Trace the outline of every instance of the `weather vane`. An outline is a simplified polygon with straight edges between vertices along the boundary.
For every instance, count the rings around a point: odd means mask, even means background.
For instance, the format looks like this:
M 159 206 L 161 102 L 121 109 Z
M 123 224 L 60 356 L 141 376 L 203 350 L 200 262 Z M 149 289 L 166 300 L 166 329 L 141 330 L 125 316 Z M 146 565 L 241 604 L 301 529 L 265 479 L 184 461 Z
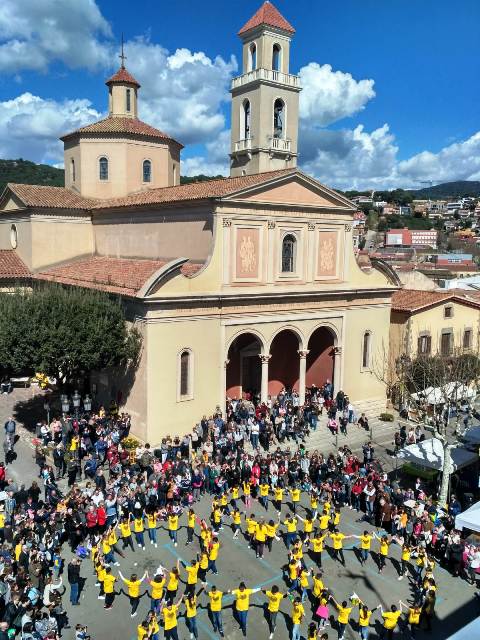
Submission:
M 124 53 L 124 37 L 122 32 L 121 39 L 121 53 L 119 56 L 119 57 L 121 60 L 121 68 L 124 69 L 125 69 L 125 61 L 127 58 Z

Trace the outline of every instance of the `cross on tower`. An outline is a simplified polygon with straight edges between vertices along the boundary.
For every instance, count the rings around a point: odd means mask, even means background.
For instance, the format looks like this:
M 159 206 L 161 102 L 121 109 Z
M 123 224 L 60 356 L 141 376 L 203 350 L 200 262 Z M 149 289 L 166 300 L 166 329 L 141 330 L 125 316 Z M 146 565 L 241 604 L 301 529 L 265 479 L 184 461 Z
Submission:
M 125 61 L 127 58 L 124 54 L 124 41 L 123 34 L 122 32 L 121 41 L 121 53 L 119 56 L 119 57 L 121 60 L 121 68 L 124 69 L 125 69 Z

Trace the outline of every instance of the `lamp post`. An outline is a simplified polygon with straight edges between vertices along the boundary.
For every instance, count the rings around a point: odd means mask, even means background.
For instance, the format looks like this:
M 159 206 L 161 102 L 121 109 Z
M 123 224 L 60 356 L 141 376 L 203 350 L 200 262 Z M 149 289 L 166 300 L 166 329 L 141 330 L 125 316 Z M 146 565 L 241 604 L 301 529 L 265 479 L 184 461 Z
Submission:
M 74 406 L 76 420 L 78 421 L 79 415 L 79 410 L 81 402 L 81 397 L 77 390 L 75 390 L 73 396 L 72 395 L 73 408 Z
M 47 426 L 51 425 L 50 424 L 50 405 L 48 401 L 49 400 L 45 400 L 44 405 L 43 404 L 45 412 L 46 410 L 47 416 Z
M 63 414 L 68 414 L 70 407 L 70 405 L 68 397 L 65 393 L 61 397 L 61 405 Z
M 83 401 L 84 409 L 88 414 L 91 410 L 92 406 L 92 401 L 88 394 L 87 394 Z

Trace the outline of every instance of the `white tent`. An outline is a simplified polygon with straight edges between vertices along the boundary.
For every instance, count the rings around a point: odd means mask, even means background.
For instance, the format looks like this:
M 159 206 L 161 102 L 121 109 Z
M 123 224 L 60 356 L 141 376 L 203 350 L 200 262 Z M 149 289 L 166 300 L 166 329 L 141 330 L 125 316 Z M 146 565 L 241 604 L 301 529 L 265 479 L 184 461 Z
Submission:
M 476 390 L 469 387 L 459 382 L 451 382 L 442 387 L 429 387 L 420 392 L 412 394 L 412 398 L 416 400 L 420 399 L 424 400 L 429 404 L 444 404 L 447 398 L 454 402 L 472 399 L 476 396 Z
M 424 467 L 439 470 L 443 469 L 444 454 L 442 442 L 436 438 L 432 438 L 416 444 L 408 445 L 399 451 L 398 456 L 407 462 L 411 462 Z M 462 468 L 474 462 L 478 459 L 478 454 L 459 447 L 450 450 L 452 472 Z
M 455 518 L 455 528 L 459 530 L 466 528 L 476 532 L 480 532 L 480 501 L 473 505 L 468 509 L 462 513 L 458 514 Z

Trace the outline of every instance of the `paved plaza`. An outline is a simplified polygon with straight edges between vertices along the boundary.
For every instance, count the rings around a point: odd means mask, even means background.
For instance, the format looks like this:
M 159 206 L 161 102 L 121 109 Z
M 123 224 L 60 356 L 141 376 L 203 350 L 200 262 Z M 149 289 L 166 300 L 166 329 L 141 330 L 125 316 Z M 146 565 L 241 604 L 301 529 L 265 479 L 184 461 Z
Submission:
M 338 601 L 355 592 L 370 606 L 398 604 L 398 600 L 408 601 L 411 596 L 409 580 L 398 581 L 400 549 L 395 543 L 391 547 L 386 569 L 380 575 L 373 558 L 362 568 L 355 550 L 360 541 L 350 539 L 345 541 L 346 568 L 331 558 L 329 542 L 323 556 L 324 583 Z M 236 588 L 241 580 L 250 588 L 269 588 L 276 583 L 284 594 L 287 588 L 282 569 L 287 562 L 287 550 L 283 540 L 274 543 L 272 553 L 266 551 L 264 559 L 256 559 L 243 536 L 233 541 L 229 517 L 219 536 L 222 545 L 217 563 L 219 575 L 208 574 L 209 585 L 215 584 L 221 591 Z M 136 639 L 136 628 L 148 610 L 150 601 L 147 596 L 142 597 L 137 618 L 131 619 L 128 598 L 123 594 L 116 597 L 112 611 L 103 611 L 104 600 L 99 600 L 91 561 L 83 560 L 81 574 L 86 580 L 80 601 L 81 606 L 70 608 L 67 595 L 63 598 L 73 628 L 78 621 L 87 624 L 93 637 L 98 640 L 112 638 Z M 447 638 L 479 613 L 479 606 L 472 587 L 437 566 L 435 573 L 438 585 L 437 614 L 433 634 L 419 633 L 419 637 Z M 160 527 L 158 550 L 148 543 L 145 551 L 127 552 L 120 569 L 126 578 L 135 572 L 141 576 L 146 569 L 152 577 L 159 563 L 171 569 L 179 558 L 189 563 L 200 549 L 197 539 L 192 546 L 186 546 L 186 516 L 182 515 L 178 547 L 173 547 L 164 524 Z M 43 401 L 33 390 L 14 390 L 10 396 L 1 396 L 1 420 L 11 415 L 25 418 L 25 402 L 33 410 L 32 419 L 26 422 L 30 428 L 35 422 L 34 412 L 43 410 Z M 29 483 L 37 476 L 32 456 L 31 436 L 19 423 L 21 438 L 17 446 L 18 457 L 7 472 L 19 483 Z M 267 638 L 269 634 L 264 612 L 265 596 L 260 592 L 252 596 L 248 622 L 248 638 Z M 390 445 L 395 424 L 386 425 L 374 419 L 374 441 L 386 464 L 393 464 L 386 451 Z M 339 530 L 348 535 L 358 535 L 373 528 L 362 521 L 362 515 L 344 507 Z M 225 596 L 223 616 L 225 636 L 234 640 L 240 639 L 242 634 L 234 618 L 232 608 L 233 596 Z M 216 638 L 206 607 L 208 599 L 203 593 L 199 599 L 198 627 L 200 639 Z M 335 448 L 335 440 L 328 432 L 322 422 L 318 432 L 312 436 L 307 446 L 327 453 Z M 283 599 L 274 638 L 285 640 L 290 637 L 290 600 Z M 339 436 L 339 444 L 346 440 L 352 448 L 358 450 L 367 438 L 353 425 L 347 437 Z M 268 513 L 254 500 L 249 513 L 275 519 L 277 514 L 270 503 Z M 195 507 L 198 516 L 208 518 L 212 499 L 205 495 Z M 360 637 L 356 623 L 358 617 L 355 610 L 344 640 Z M 302 627 L 302 635 L 306 638 L 307 627 L 312 615 L 312 603 L 306 601 L 306 617 Z M 180 618 L 178 630 L 180 640 L 190 637 L 184 620 Z M 337 639 L 336 626 L 327 628 L 330 638 Z M 372 629 L 370 638 L 378 638 L 379 624 Z M 74 638 L 73 630 L 64 630 L 63 638 Z M 283 504 L 282 519 L 290 510 L 288 502 Z M 315 568 L 307 553 L 306 566 Z M 64 546 L 64 558 L 69 561 L 68 548 Z M 118 567 L 113 567 L 113 573 L 118 576 Z M 186 588 L 180 584 L 179 595 Z M 374 614 L 372 620 L 378 620 L 380 615 Z M 305 510 L 301 507 L 298 512 L 303 516 Z M 375 550 L 379 547 L 375 542 L 371 548 Z M 186 579 L 185 572 L 181 572 L 182 579 Z M 331 605 L 330 614 L 336 614 Z M 402 637 L 401 631 L 397 631 L 397 637 Z M 140 593 L 147 590 L 146 583 Z M 21 410 L 15 407 L 20 402 Z M 304 495 L 301 502 L 306 505 Z

